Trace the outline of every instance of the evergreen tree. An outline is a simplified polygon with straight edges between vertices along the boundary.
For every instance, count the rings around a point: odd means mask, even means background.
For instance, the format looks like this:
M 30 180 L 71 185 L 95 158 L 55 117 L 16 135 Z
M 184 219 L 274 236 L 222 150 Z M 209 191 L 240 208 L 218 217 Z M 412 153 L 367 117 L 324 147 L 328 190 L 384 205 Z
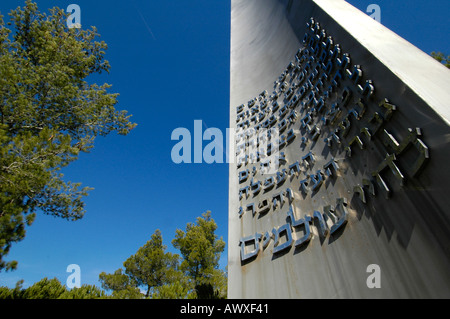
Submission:
M 22 297 L 22 299 L 58 299 L 66 290 L 65 286 L 63 286 L 59 280 L 55 278 L 52 279 L 44 278 L 38 282 L 37 282 L 30 287 L 24 290 Z
M 58 298 L 59 299 L 103 299 L 107 297 L 104 291 L 94 285 L 82 285 L 81 287 L 77 288 L 73 288 L 62 293 Z
M 225 272 L 219 269 L 220 254 L 224 251 L 225 242 L 215 234 L 217 225 L 211 217 L 212 212 L 208 211 L 198 218 L 196 223 L 188 223 L 185 232 L 178 229 L 176 233 L 176 237 L 172 242 L 173 246 L 179 249 L 183 258 L 181 264 L 179 255 L 166 252 L 167 247 L 163 244 L 161 232 L 157 229 L 149 241 L 123 263 L 125 270 L 119 269 L 112 274 L 100 273 L 100 281 L 103 288 L 112 292 L 112 298 L 124 298 L 133 299 L 137 298 L 170 299 L 213 299 L 226 298 L 227 282 L 227 277 Z M 145 294 L 139 293 L 139 287 L 144 290 Z
M 432 52 L 431 55 L 432 57 L 444 65 L 448 68 L 450 68 L 450 55 L 445 55 L 444 53 L 440 52 Z
M 88 152 L 97 136 L 105 136 L 114 131 L 125 136 L 134 126 L 126 112 L 115 110 L 118 94 L 108 92 L 110 85 L 88 84 L 87 79 L 90 75 L 109 71 L 110 65 L 104 58 L 107 44 L 96 40 L 99 35 L 93 26 L 91 30 L 69 29 L 66 24 L 67 14 L 56 7 L 43 14 L 31 0 L 27 0 L 24 7 L 19 7 L 11 12 L 8 27 L 0 15 L 0 269 L 11 270 L 17 267 L 17 261 L 5 261 L 4 257 L 9 253 L 12 244 L 25 238 L 25 228 L 33 223 L 37 211 L 72 221 L 82 218 L 85 213 L 83 199 L 91 188 L 81 188 L 81 184 L 63 180 L 61 169 L 77 159 L 80 152 Z
M 181 268 L 190 280 L 191 286 L 197 293 L 197 298 L 218 297 L 224 297 L 226 294 L 226 276 L 224 272 L 218 268 L 219 264 L 220 254 L 225 250 L 225 243 L 222 238 L 219 239 L 215 232 L 218 226 L 211 217 L 211 212 L 208 211 L 198 218 L 196 224 L 188 223 L 185 232 L 177 228 L 175 238 L 172 242 L 175 248 L 179 249 L 183 258 Z M 213 292 L 207 292 L 212 288 Z
M 23 291 L 22 287 L 24 280 L 21 280 L 16 283 L 15 288 L 11 289 L 7 287 L 2 286 L 1 288 L 0 286 L 0 299 L 10 299 L 8 300 L 15 299 L 22 299 L 23 295 Z
M 169 295 L 176 296 L 182 291 L 175 283 L 181 280 L 181 275 L 178 269 L 179 259 L 178 255 L 166 252 L 167 247 L 163 245 L 162 236 L 160 230 L 156 230 L 147 243 L 138 249 L 136 253 L 128 258 L 123 264 L 125 270 L 123 274 L 122 269 L 117 270 L 112 274 L 100 273 L 100 280 L 104 289 L 113 290 L 113 297 L 122 298 L 128 298 L 132 299 L 146 297 L 146 298 L 153 297 L 164 298 Z M 141 286 L 145 291 L 145 295 L 138 293 Z M 169 292 L 172 284 L 175 291 Z M 162 288 L 162 292 L 158 291 Z
M 28 288 L 24 289 L 22 288 L 23 280 L 19 281 L 14 289 L 11 289 L 7 287 L 0 287 L 0 299 L 93 299 L 106 298 L 106 294 L 99 288 L 93 285 L 83 285 L 79 288 L 74 288 L 69 290 L 56 278 L 51 279 L 43 278 Z
M 135 255 L 130 256 L 124 263 L 125 271 L 137 285 L 145 287 L 146 291 L 146 296 L 148 298 L 152 289 L 160 287 L 167 283 L 171 282 L 177 271 L 178 262 L 179 256 L 165 251 L 167 247 L 163 244 L 160 230 L 156 230 L 149 241 L 143 246 L 139 248 Z

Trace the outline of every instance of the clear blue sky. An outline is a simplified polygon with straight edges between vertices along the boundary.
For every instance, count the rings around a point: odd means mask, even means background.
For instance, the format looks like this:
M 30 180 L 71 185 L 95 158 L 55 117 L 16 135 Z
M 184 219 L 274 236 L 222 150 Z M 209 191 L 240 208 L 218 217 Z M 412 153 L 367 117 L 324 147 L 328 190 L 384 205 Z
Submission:
M 18 280 L 25 279 L 25 288 L 44 277 L 56 277 L 64 284 L 69 274 L 65 271 L 69 264 L 78 264 L 81 268 L 81 284 L 98 284 L 99 272 L 112 272 L 121 267 L 123 262 L 148 240 L 156 229 L 161 229 L 165 243 L 170 251 L 177 252 L 170 244 L 177 228 L 184 229 L 188 222 L 192 222 L 206 210 L 210 210 L 218 225 L 217 234 L 227 240 L 228 222 L 228 166 L 224 164 L 173 164 L 170 151 L 176 142 L 170 140 L 174 128 L 185 127 L 193 132 L 194 120 L 202 120 L 205 127 L 217 127 L 224 132 L 229 124 L 229 56 L 230 0 L 180 0 L 172 1 L 134 0 L 128 1 L 80 0 L 62 1 L 36 0 L 41 10 L 57 5 L 63 9 L 73 2 L 81 6 L 81 22 L 84 27 L 95 25 L 104 41 L 108 44 L 107 58 L 112 66 L 111 73 L 96 77 L 97 82 L 113 84 L 112 91 L 120 93 L 118 108 L 129 110 L 138 126 L 131 134 L 125 137 L 114 135 L 97 139 L 95 147 L 90 154 L 84 154 L 64 172 L 67 179 L 95 188 L 85 202 L 87 213 L 81 221 L 70 222 L 40 214 L 32 226 L 28 228 L 26 238 L 13 246 L 6 260 L 19 260 L 18 270 L 10 273 L 0 273 L 0 285 L 14 286 Z M 351 0 L 351 3 L 363 11 L 372 3 L 380 5 L 382 23 L 427 53 L 434 50 L 450 53 L 449 25 L 450 0 L 423 1 Z M 4 15 L 23 1 L 1 0 L 0 12 Z M 226 250 L 221 259 L 221 269 L 226 266 L 227 256 Z

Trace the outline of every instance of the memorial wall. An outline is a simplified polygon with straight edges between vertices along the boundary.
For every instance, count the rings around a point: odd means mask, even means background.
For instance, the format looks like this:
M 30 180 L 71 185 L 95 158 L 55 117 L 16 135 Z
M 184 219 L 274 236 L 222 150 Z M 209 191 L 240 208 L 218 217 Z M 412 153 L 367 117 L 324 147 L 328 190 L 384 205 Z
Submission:
M 450 246 L 450 171 L 447 167 L 450 157 L 450 94 L 448 89 L 450 71 L 420 50 L 343 0 L 232 0 L 231 26 L 230 127 L 235 130 L 234 162 L 230 163 L 229 189 L 228 298 L 450 298 Z

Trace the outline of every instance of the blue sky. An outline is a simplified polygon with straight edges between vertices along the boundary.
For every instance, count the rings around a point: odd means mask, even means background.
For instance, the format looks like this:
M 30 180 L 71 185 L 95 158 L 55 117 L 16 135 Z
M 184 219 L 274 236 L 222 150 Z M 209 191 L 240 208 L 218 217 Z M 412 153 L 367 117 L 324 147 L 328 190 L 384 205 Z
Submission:
M 32 226 L 28 228 L 26 238 L 13 246 L 6 260 L 19 260 L 18 270 L 10 273 L 0 273 L 0 285 L 14 286 L 18 280 L 25 279 L 25 287 L 45 277 L 56 277 L 64 284 L 69 274 L 65 271 L 69 264 L 78 264 L 81 269 L 81 284 L 98 284 L 99 272 L 112 272 L 121 267 L 123 262 L 148 240 L 156 229 L 160 229 L 169 251 L 178 252 L 170 245 L 177 228 L 184 229 L 188 222 L 192 222 L 205 211 L 210 210 L 219 227 L 216 233 L 227 241 L 228 224 L 228 166 L 224 164 L 174 164 L 171 159 L 171 149 L 177 142 L 171 140 L 171 132 L 178 127 L 185 127 L 193 132 L 194 120 L 202 120 L 205 127 L 217 127 L 224 132 L 229 125 L 229 60 L 230 0 L 177 0 L 173 1 L 135 0 L 128 1 L 80 0 L 62 1 L 36 0 L 41 11 L 56 5 L 64 9 L 73 2 L 81 7 L 81 22 L 84 27 L 95 25 L 103 40 L 109 45 L 106 57 L 110 62 L 112 72 L 95 77 L 96 82 L 113 84 L 112 91 L 120 93 L 118 108 L 129 110 L 138 126 L 132 133 L 125 137 L 113 134 L 105 138 L 98 138 L 92 153 L 83 155 L 64 171 L 66 179 L 95 188 L 85 200 L 87 213 L 81 221 L 71 222 L 39 214 Z M 380 6 L 382 23 L 427 53 L 434 50 L 450 53 L 449 28 L 450 0 L 421 1 L 351 0 L 351 3 L 363 11 L 373 2 Z M 23 1 L 1 0 L 0 12 L 4 15 Z M 227 251 L 221 257 L 221 269 L 227 264 Z

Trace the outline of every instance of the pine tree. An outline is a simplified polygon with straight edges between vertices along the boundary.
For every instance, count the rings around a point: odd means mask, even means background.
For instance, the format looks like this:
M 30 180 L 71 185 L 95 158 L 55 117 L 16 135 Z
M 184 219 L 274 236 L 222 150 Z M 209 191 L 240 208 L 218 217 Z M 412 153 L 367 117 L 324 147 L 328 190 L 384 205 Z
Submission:
M 196 223 L 188 223 L 185 231 L 177 229 L 175 238 L 172 242 L 173 246 L 179 249 L 183 258 L 180 268 L 184 271 L 187 277 L 190 278 L 191 286 L 195 291 L 198 298 L 217 298 L 226 296 L 226 276 L 224 272 L 219 269 L 219 264 L 220 254 L 225 250 L 225 243 L 222 238 L 219 239 L 215 232 L 218 226 L 211 217 L 211 212 L 207 211 L 202 217 L 198 217 Z
M 166 252 L 167 247 L 163 243 L 161 232 L 157 229 L 149 241 L 141 247 L 123 263 L 124 269 L 118 269 L 112 274 L 101 273 L 99 277 L 102 287 L 112 292 L 111 298 L 124 299 L 139 299 L 143 298 L 164 299 L 213 299 L 226 298 L 227 282 L 226 273 L 219 268 L 220 256 L 225 247 L 225 242 L 215 234 L 217 225 L 211 217 L 211 212 L 209 211 L 198 217 L 196 223 L 188 223 L 185 231 L 178 229 L 172 243 L 174 247 L 180 250 L 182 258 L 181 265 L 179 255 Z
M 179 256 L 166 251 L 167 246 L 163 245 L 161 230 L 156 230 L 149 241 L 138 249 L 136 253 L 128 258 L 123 264 L 125 270 L 119 269 L 112 274 L 101 273 L 99 277 L 103 288 L 112 291 L 115 298 L 127 298 L 134 299 L 143 297 L 147 298 L 151 297 L 160 298 L 185 297 L 179 295 L 184 290 L 177 286 L 182 280 L 182 275 L 178 270 L 179 260 Z M 145 295 L 138 293 L 140 288 L 144 289 Z
M 38 211 L 72 221 L 82 218 L 85 212 L 83 199 L 90 189 L 63 179 L 62 169 L 77 159 L 80 152 L 88 152 L 97 136 L 105 136 L 112 132 L 125 135 L 136 126 L 130 121 L 126 111 L 115 110 L 118 94 L 108 92 L 110 84 L 91 84 L 86 81 L 90 75 L 109 71 L 110 65 L 104 58 L 107 43 L 96 41 L 99 35 L 94 27 L 88 30 L 69 29 L 66 24 L 67 14 L 56 7 L 43 14 L 31 0 L 27 0 L 24 7 L 20 7 L 10 13 L 10 21 L 7 26 L 0 15 L 0 270 L 13 270 L 18 266 L 16 261 L 5 262 L 4 258 L 9 252 L 12 244 L 25 238 L 26 226 L 32 225 Z
M 103 291 L 94 285 L 83 285 L 78 288 L 74 288 L 69 290 L 56 278 L 50 279 L 44 278 L 25 289 L 22 288 L 23 280 L 17 282 L 16 287 L 12 289 L 5 287 L 0 287 L 0 299 L 77 299 L 98 299 L 107 297 Z
M 165 251 L 167 247 L 163 245 L 161 231 L 157 229 L 146 244 L 139 248 L 135 255 L 130 256 L 124 263 L 125 271 L 137 285 L 145 287 L 146 291 L 146 297 L 149 297 L 152 291 L 164 285 L 172 282 L 177 272 L 179 256 Z
M 432 57 L 444 65 L 448 68 L 450 68 L 450 55 L 445 55 L 444 53 L 440 52 L 434 52 L 434 50 L 431 54 Z

